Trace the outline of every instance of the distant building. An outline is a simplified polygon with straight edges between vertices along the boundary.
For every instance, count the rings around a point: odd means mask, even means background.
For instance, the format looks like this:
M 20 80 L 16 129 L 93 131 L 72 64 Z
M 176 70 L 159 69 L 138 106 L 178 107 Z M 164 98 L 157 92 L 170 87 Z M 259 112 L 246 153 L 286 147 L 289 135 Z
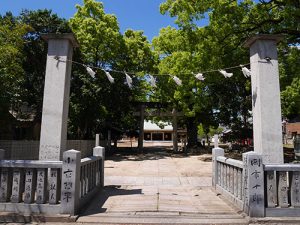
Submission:
M 288 134 L 294 136 L 292 135 L 300 134 L 300 122 L 295 122 L 297 123 L 287 123 L 286 127 L 287 131 Z
M 172 132 L 173 134 L 173 126 L 169 124 L 164 122 L 161 122 L 159 123 L 163 125 L 163 128 L 161 128 L 156 124 L 150 121 L 144 121 L 144 140 L 147 141 L 171 141 L 173 140 L 172 136 L 173 138 Z M 178 129 L 178 137 L 181 137 L 186 135 L 186 130 L 182 129 Z
M 144 121 L 144 140 L 149 141 L 172 141 L 172 138 L 173 126 L 166 123 L 161 123 L 165 126 L 162 128 L 160 128 L 157 124 L 153 123 L 150 121 Z
M 286 144 L 293 144 L 294 138 L 298 135 L 300 134 L 300 116 L 298 116 L 288 121 L 288 122 L 284 120 L 282 123 L 283 137 L 283 143 Z

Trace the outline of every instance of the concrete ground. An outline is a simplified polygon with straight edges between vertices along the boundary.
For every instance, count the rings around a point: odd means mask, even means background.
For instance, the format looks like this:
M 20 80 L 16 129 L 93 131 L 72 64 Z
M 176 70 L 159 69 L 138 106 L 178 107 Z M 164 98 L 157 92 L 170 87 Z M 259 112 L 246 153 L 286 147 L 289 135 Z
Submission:
M 166 145 L 161 148 L 152 143 L 151 147 L 146 149 L 144 154 L 139 154 L 121 153 L 109 158 L 105 162 L 105 187 L 102 191 L 80 215 L 77 222 L 82 223 L 120 223 L 177 224 L 247 224 L 247 220 L 234 209 L 218 197 L 211 189 L 211 169 L 210 155 L 194 156 L 185 156 L 181 154 L 172 154 Z

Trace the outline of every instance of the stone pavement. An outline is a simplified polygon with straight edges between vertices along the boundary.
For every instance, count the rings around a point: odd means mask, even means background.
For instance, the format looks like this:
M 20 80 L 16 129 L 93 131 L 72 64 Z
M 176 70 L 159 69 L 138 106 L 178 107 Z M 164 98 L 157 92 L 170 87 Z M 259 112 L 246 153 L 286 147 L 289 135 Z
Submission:
M 153 148 L 143 155 L 126 154 L 122 154 L 109 158 L 105 162 L 105 188 L 94 199 L 91 203 L 81 214 L 76 223 L 101 223 L 106 224 L 110 223 L 127 224 L 131 223 L 166 224 L 248 224 L 247 220 L 235 210 L 217 196 L 211 189 L 211 162 L 206 160 L 210 156 L 186 156 L 168 153 L 166 149 Z

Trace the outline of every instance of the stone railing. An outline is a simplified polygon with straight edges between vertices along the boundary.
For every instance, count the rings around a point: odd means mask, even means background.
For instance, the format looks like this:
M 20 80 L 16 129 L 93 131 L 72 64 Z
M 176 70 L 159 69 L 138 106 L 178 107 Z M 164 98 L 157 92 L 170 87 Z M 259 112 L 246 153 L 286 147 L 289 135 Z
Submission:
M 0 160 L 0 211 L 14 212 L 28 215 L 35 214 L 42 214 L 46 215 L 63 214 L 75 215 L 80 209 L 104 184 L 104 147 L 95 147 L 93 151 L 93 156 L 87 158 L 81 159 L 81 152 L 74 150 L 64 152 L 62 161 L 15 160 Z
M 0 184 L 0 211 L 5 211 L 23 213 L 28 215 L 32 213 L 55 214 L 60 213 L 60 206 L 59 202 L 60 198 L 60 188 L 59 183 L 62 165 L 62 161 L 50 161 L 16 160 L 0 160 L 1 175 Z
M 266 207 L 265 212 L 266 216 L 300 216 L 300 164 L 294 164 L 272 165 L 268 165 L 264 165 L 264 168 L 266 180 L 265 189 Z
M 213 183 L 212 183 L 217 192 L 222 195 L 233 203 L 237 207 L 243 211 L 251 217 L 265 217 L 264 192 L 264 174 L 262 160 L 261 156 L 253 152 L 248 152 L 243 154 L 243 161 L 236 160 L 227 158 L 224 157 L 224 150 L 217 147 L 213 149 L 213 173 L 212 177 Z
M 218 147 L 213 149 L 213 167 L 212 182 L 213 186 L 217 192 L 225 197 L 251 217 L 285 217 L 300 216 L 300 164 L 268 164 L 264 165 L 262 162 L 262 156 L 254 152 L 248 152 L 243 154 L 243 161 L 234 160 L 224 157 L 224 150 Z
M 94 156 L 82 159 L 81 161 L 80 170 L 80 189 L 79 193 L 80 199 L 80 206 L 81 206 L 85 205 L 100 187 L 104 187 L 104 159 L 105 157 L 104 152 L 105 152 L 103 147 L 95 147 L 93 151 Z
M 220 148 L 214 148 L 213 153 L 213 186 L 215 187 L 216 191 L 223 195 L 235 204 L 238 208 L 243 209 L 243 202 L 244 198 L 243 191 L 244 187 L 243 186 L 243 162 L 241 161 L 228 158 L 224 157 L 224 150 Z

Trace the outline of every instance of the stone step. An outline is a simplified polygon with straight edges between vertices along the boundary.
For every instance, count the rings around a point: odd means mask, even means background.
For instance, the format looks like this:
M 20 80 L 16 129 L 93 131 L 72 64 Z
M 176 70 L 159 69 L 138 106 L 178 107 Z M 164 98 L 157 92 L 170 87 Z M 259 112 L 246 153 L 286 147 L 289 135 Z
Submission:
M 91 223 L 104 224 L 226 224 L 249 224 L 248 220 L 241 215 L 237 214 L 200 214 L 173 212 L 130 212 L 126 213 L 122 212 L 114 212 L 112 213 L 104 213 L 91 215 L 87 215 L 78 218 L 77 222 L 87 224 Z

